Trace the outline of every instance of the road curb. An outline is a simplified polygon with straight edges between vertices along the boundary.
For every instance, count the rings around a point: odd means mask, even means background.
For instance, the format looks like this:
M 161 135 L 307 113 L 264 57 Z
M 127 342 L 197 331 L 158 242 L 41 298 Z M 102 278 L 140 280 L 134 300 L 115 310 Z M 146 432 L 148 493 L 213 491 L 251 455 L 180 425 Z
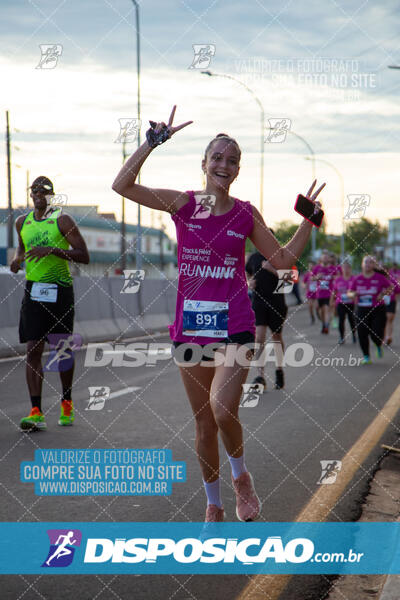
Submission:
M 364 501 L 360 522 L 392 522 L 400 519 L 400 454 L 385 450 L 378 469 L 370 483 L 370 490 Z M 342 600 L 346 598 L 354 600 L 400 600 L 400 575 L 350 575 L 340 576 L 334 583 L 328 595 L 326 600 Z
M 400 575 L 389 575 L 383 588 L 382 593 L 379 600 L 398 600 L 400 591 Z

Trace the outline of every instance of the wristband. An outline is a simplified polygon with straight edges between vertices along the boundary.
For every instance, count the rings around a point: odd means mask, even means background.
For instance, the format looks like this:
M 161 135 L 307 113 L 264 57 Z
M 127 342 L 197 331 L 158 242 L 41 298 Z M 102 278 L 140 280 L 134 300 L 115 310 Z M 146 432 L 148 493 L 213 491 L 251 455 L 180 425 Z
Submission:
M 151 128 L 147 130 L 146 134 L 146 138 L 148 143 L 151 148 L 155 148 L 156 146 L 160 145 L 169 139 L 170 131 L 166 125 L 163 125 L 162 129 L 158 132 L 155 131 L 156 123 L 152 121 L 149 121 Z

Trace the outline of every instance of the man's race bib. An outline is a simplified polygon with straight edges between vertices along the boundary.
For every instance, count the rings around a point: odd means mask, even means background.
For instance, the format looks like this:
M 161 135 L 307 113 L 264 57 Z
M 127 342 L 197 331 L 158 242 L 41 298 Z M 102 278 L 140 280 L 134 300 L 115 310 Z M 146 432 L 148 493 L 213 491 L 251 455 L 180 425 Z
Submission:
M 317 282 L 315 281 L 311 281 L 309 284 L 309 291 L 312 292 L 316 291 L 317 287 Z
M 389 295 L 385 295 L 384 297 L 383 295 L 383 300 L 385 304 L 385 305 L 389 305 L 391 300 L 391 296 Z
M 330 282 L 327 280 L 320 280 L 320 289 L 323 290 L 329 290 L 329 286 Z
M 373 296 L 371 295 L 363 295 L 359 297 L 358 305 L 361 307 L 371 307 L 372 305 L 373 300 Z
M 228 316 L 229 302 L 202 301 L 198 300 L 184 300 L 183 315 L 183 323 L 182 334 L 189 336 L 199 336 L 217 338 L 226 338 L 228 335 Z
M 48 302 L 55 303 L 57 300 L 57 290 L 58 292 L 57 284 L 49 283 L 38 282 L 34 282 L 32 286 L 30 296 L 33 301 Z

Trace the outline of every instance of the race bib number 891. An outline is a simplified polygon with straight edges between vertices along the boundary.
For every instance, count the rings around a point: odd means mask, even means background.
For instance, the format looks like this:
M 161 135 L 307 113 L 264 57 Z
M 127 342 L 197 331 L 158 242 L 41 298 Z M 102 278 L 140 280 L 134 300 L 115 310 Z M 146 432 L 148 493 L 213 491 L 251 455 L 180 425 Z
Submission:
M 184 300 L 183 315 L 183 326 L 182 331 L 183 335 L 208 337 L 217 338 L 226 338 L 228 335 L 228 315 L 229 303 L 225 302 L 206 301 L 194 300 Z

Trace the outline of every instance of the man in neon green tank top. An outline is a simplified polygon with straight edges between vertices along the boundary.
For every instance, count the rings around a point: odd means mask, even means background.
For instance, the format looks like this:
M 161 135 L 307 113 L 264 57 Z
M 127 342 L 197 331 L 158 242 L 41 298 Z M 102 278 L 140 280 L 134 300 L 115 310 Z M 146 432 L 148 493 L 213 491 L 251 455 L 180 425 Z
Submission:
M 25 259 L 26 268 L 26 285 L 21 308 L 19 331 L 20 343 L 27 343 L 26 376 L 32 407 L 31 413 L 21 420 L 20 427 L 24 430 L 40 430 L 47 429 L 41 406 L 41 400 L 43 377 L 42 358 L 45 342 L 50 334 L 58 334 L 66 349 L 73 330 L 74 302 L 72 279 L 69 268 L 69 261 L 89 264 L 89 255 L 85 242 L 76 224 L 70 216 L 62 213 L 60 209 L 48 206 L 48 201 L 54 194 L 53 185 L 50 179 L 42 175 L 33 182 L 30 193 L 35 209 L 26 215 L 18 217 L 15 224 L 18 236 L 18 246 L 10 268 L 12 272 L 17 273 Z M 59 369 L 62 389 L 60 425 L 73 425 L 74 413 L 71 395 L 74 365 L 69 347 L 70 356 L 67 370 Z

